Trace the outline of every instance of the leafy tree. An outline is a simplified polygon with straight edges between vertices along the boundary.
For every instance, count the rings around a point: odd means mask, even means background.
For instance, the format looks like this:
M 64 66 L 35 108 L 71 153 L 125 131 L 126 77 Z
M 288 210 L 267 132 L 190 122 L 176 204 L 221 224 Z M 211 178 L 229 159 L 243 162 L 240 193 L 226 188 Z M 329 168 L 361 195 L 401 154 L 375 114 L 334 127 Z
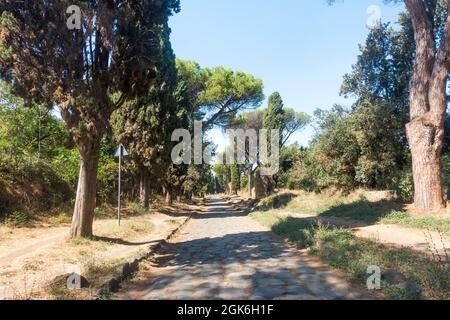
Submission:
M 179 114 L 177 128 L 183 128 L 193 130 L 194 120 L 202 121 L 204 132 L 215 126 L 226 126 L 239 111 L 256 107 L 260 104 L 264 97 L 262 92 L 263 88 L 262 81 L 248 74 L 237 72 L 221 67 L 211 69 L 207 68 L 203 69 L 196 62 L 176 60 L 178 86 L 175 95 Z M 202 179 L 207 175 L 204 167 L 180 165 L 175 166 L 171 164 L 169 168 L 169 174 L 164 180 L 166 193 L 179 192 L 196 192 L 204 187 L 192 188 L 193 181 L 191 177 L 202 177 L 198 183 L 207 181 L 209 179 Z M 166 197 L 169 201 L 171 196 Z
M 177 73 L 175 65 L 175 58 L 170 41 L 170 30 L 167 16 L 164 22 L 160 26 L 160 30 L 158 31 L 160 47 L 152 52 L 153 56 L 149 58 L 155 62 L 155 78 L 154 83 L 148 90 L 146 94 L 126 103 L 122 108 L 113 114 L 113 126 L 117 140 L 127 146 L 136 164 L 139 178 L 139 202 L 142 207 L 149 208 L 150 180 L 157 181 L 163 179 L 164 173 L 170 162 L 170 144 L 171 132 L 179 126 L 183 126 L 181 122 L 185 117 L 182 103 L 177 103 L 175 95 L 177 91 Z
M 262 80 L 258 79 L 251 75 L 239 71 L 235 72 L 229 69 L 223 67 L 209 68 L 202 68 L 195 62 L 189 61 L 177 60 L 177 66 L 179 77 L 189 89 L 187 91 L 191 114 L 197 120 L 202 120 L 206 129 L 216 126 L 225 126 L 241 111 L 259 106 L 264 98 Z
M 369 188 L 390 188 L 395 180 L 398 171 L 402 171 L 405 161 L 405 151 L 401 143 L 402 127 L 401 122 L 398 118 L 396 113 L 392 108 L 381 103 L 377 104 L 364 101 L 359 104 L 356 112 L 352 114 L 349 125 L 353 127 L 356 142 L 360 150 L 358 161 L 355 168 L 355 179 L 357 183 Z
M 407 125 L 406 131 L 411 151 L 414 182 L 414 201 L 417 209 L 433 211 L 445 208 L 441 178 L 441 158 L 444 145 L 444 129 L 447 105 L 448 100 L 446 90 L 450 69 L 450 2 L 446 0 L 403 0 L 410 16 L 413 27 L 415 39 L 415 53 L 414 66 L 409 87 L 410 105 L 410 121 Z
M 276 92 L 269 96 L 268 102 L 268 106 L 264 118 L 264 128 L 269 129 L 277 129 L 281 131 L 284 123 L 284 108 L 283 110 L 284 105 L 283 101 L 279 93 Z
M 59 148 L 63 148 L 68 138 L 67 131 L 62 121 L 58 119 L 44 106 L 34 105 L 31 107 L 26 107 L 24 101 L 11 93 L 11 88 L 5 83 L 0 83 L 0 151 L 3 155 L 7 155 L 11 161 L 17 162 L 36 157 L 42 157 L 49 160 L 55 156 Z
M 292 135 L 293 134 L 302 130 L 309 124 L 311 120 L 309 115 L 305 113 L 301 112 L 297 112 L 293 109 L 289 108 L 285 108 L 284 111 L 283 121 L 282 121 L 280 145 L 281 148 L 285 146 L 289 140 Z
M 179 9 L 178 0 L 124 2 L 120 1 L 99 2 L 95 1 L 84 1 L 79 3 L 82 13 L 81 29 L 70 30 L 66 25 L 66 9 L 73 3 L 69 1 L 45 1 L 47 2 L 5 0 L 0 3 L 0 72 L 2 78 L 14 84 L 15 92 L 28 100 L 33 100 L 50 106 L 57 105 L 72 137 L 80 152 L 81 160 L 77 194 L 71 231 L 72 236 L 88 237 L 92 235 L 92 227 L 94 216 L 97 172 L 100 152 L 100 140 L 109 127 L 109 118 L 113 112 L 122 106 L 124 102 L 145 93 L 150 83 L 155 76 L 152 70 L 154 63 L 151 59 L 147 59 L 155 48 L 158 40 L 156 29 L 165 21 L 166 17 Z
M 350 111 L 341 106 L 337 105 L 330 111 L 325 111 L 319 110 L 315 112 L 318 132 L 312 142 L 311 150 L 313 157 L 318 164 L 320 169 L 317 178 L 317 185 L 321 187 L 331 186 L 335 186 L 339 188 L 352 188 L 354 185 L 356 170 L 356 165 L 358 161 L 360 153 L 360 149 L 356 141 L 353 128 L 350 124 Z
M 360 54 L 357 59 L 357 63 L 352 68 L 352 72 L 344 76 L 344 81 L 341 88 L 341 94 L 348 96 L 353 96 L 357 98 L 357 103 L 353 106 L 356 108 L 364 101 L 374 104 L 382 104 L 387 108 L 391 108 L 400 119 L 403 127 L 405 126 L 408 120 L 409 106 L 409 81 L 412 71 L 415 47 L 414 46 L 414 36 L 411 24 L 409 18 L 404 14 L 400 14 L 399 23 L 401 27 L 398 31 L 393 30 L 388 24 L 382 24 L 377 28 L 371 29 L 364 45 L 360 46 Z M 406 134 L 402 133 L 403 144 L 406 144 Z

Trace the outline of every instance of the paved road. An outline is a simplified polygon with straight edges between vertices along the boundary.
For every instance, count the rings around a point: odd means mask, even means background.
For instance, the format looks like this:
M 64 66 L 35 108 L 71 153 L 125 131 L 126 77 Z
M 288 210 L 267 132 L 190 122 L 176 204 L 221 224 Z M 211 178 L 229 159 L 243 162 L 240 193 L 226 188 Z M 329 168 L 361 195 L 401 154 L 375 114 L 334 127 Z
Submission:
M 208 211 L 193 218 L 181 233 L 161 250 L 158 256 L 140 273 L 135 281 L 125 287 L 118 297 L 120 299 L 146 299 L 150 300 L 161 299 L 234 299 L 238 300 L 249 299 L 253 300 L 270 299 L 343 299 L 361 298 L 345 281 L 332 272 L 314 264 L 308 257 L 301 255 L 299 251 L 276 238 L 273 234 L 243 212 L 232 211 L 228 204 L 216 197 L 208 201 Z

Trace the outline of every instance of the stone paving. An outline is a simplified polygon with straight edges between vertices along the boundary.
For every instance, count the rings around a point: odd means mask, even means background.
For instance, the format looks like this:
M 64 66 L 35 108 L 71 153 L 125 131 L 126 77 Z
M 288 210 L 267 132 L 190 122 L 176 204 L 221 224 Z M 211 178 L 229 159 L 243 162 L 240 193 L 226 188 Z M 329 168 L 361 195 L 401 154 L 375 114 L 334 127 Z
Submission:
M 313 263 L 296 249 L 280 240 L 245 213 L 232 211 L 226 202 L 216 198 L 208 201 L 209 212 L 195 216 L 174 240 L 166 245 L 138 277 L 134 282 L 129 285 L 118 295 L 118 299 L 144 299 L 153 300 L 166 299 L 170 300 L 181 299 L 207 300 L 211 299 L 256 300 L 284 299 L 293 300 L 322 299 L 357 299 L 363 297 L 351 288 L 348 283 L 335 273 Z

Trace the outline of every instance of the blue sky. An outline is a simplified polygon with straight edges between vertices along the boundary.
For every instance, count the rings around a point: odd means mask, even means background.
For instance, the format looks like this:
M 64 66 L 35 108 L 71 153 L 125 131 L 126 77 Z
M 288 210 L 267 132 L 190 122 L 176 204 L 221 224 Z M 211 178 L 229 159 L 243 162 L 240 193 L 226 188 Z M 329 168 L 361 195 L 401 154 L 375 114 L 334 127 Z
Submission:
M 369 31 L 366 25 L 372 15 L 367 10 L 372 6 L 379 6 L 382 22 L 395 22 L 399 12 L 403 10 L 403 5 L 383 4 L 383 0 L 347 0 L 328 7 L 325 0 L 181 0 L 182 9 L 180 13 L 171 18 L 172 42 L 177 58 L 194 60 L 206 67 L 223 66 L 253 74 L 264 81 L 266 97 L 275 91 L 279 91 L 283 98 L 286 106 L 311 114 L 318 108 L 330 108 L 334 103 L 351 104 L 351 100 L 347 100 L 338 95 L 343 75 L 349 72 L 358 54 L 358 44 L 363 43 Z M 291 140 L 307 145 L 313 133 L 312 127 L 294 135 Z M 226 143 L 219 129 L 209 134 L 222 151 Z

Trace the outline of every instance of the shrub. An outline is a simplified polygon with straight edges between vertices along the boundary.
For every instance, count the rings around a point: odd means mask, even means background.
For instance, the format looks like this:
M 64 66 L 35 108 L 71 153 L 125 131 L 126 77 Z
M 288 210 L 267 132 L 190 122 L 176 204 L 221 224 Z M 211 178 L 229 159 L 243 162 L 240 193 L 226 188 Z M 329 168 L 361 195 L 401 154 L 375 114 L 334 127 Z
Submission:
M 397 195 L 402 201 L 409 202 L 413 200 L 414 192 L 414 187 L 413 176 L 411 172 L 410 171 L 406 171 L 401 173 L 397 180 L 395 184 L 395 190 L 397 194 Z
M 8 215 L 8 216 L 6 220 L 6 223 L 11 226 L 21 228 L 30 227 L 32 224 L 32 218 L 29 214 L 24 211 L 15 211 Z

